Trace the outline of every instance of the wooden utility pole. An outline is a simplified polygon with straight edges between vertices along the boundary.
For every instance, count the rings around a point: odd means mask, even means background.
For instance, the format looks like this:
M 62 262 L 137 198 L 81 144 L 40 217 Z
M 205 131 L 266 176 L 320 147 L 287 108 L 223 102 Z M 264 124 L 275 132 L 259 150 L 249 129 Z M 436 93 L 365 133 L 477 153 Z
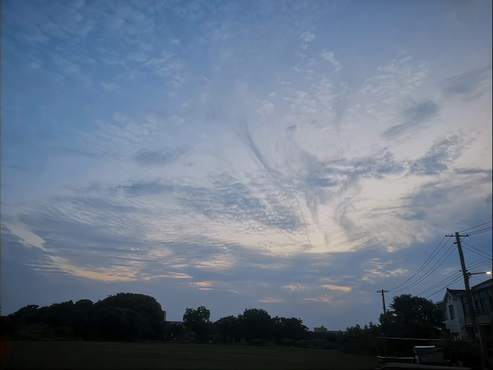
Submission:
M 483 369 L 486 369 L 486 357 L 485 350 L 483 346 L 483 342 L 478 321 L 476 315 L 473 302 L 473 298 L 469 282 L 470 274 L 467 270 L 462 249 L 461 238 L 468 237 L 468 234 L 461 234 L 458 232 L 456 232 L 452 235 L 444 235 L 447 237 L 453 237 L 457 240 L 453 243 L 457 245 L 464 282 L 466 301 L 466 305 L 468 309 L 471 321 L 473 332 L 473 337 L 479 342 L 481 353 L 482 361 L 482 365 Z
M 379 293 L 380 293 L 382 297 L 382 303 L 383 309 L 383 313 L 386 314 L 385 296 L 384 294 L 388 292 L 388 290 L 386 290 L 382 289 L 376 292 Z

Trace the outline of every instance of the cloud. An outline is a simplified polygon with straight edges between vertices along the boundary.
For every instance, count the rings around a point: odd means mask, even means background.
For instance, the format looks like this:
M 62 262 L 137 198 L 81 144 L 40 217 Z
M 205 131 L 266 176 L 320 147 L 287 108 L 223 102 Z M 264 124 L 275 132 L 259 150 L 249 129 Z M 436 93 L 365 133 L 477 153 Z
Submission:
M 415 133 L 417 129 L 421 128 L 425 123 L 429 121 L 437 115 L 440 107 L 434 102 L 430 100 L 426 100 L 417 103 L 413 103 L 412 105 L 401 112 L 401 118 L 403 123 L 393 126 L 385 130 L 383 135 L 389 139 L 397 138 L 405 134 Z
M 302 225 L 295 211 L 288 206 L 284 205 L 275 197 L 269 197 L 262 199 L 255 196 L 250 188 L 229 175 L 222 175 L 213 179 L 212 187 L 205 187 L 190 185 L 163 183 L 159 180 L 147 181 L 138 181 L 116 187 L 127 195 L 133 197 L 140 197 L 162 195 L 171 195 L 176 198 L 181 205 L 190 211 L 197 212 L 211 219 L 221 219 L 233 221 L 249 221 L 285 230 L 296 230 Z
M 456 96 L 461 97 L 467 100 L 478 97 L 488 90 L 488 86 L 490 86 L 491 80 L 491 65 L 486 66 L 470 70 L 460 74 L 450 77 L 443 81 L 443 92 L 445 96 L 452 97 Z
M 307 49 L 312 41 L 315 39 L 315 35 L 311 32 L 309 31 L 305 31 L 300 34 L 299 38 L 302 42 L 302 49 Z
M 132 182 L 126 185 L 121 185 L 117 187 L 118 190 L 122 190 L 126 195 L 134 197 L 143 196 L 149 196 L 161 194 L 167 192 L 172 192 L 181 188 L 173 185 L 163 184 L 158 180 L 153 180 L 151 181 L 140 181 Z
M 459 157 L 463 149 L 462 141 L 459 135 L 453 135 L 441 140 L 436 141 L 428 151 L 420 158 L 413 163 L 410 170 L 413 173 L 421 175 L 434 175 L 448 169 L 449 164 Z
M 317 297 L 312 297 L 304 298 L 304 301 L 308 302 L 325 303 L 329 303 L 334 304 L 341 303 L 341 301 L 337 298 L 332 296 L 326 295 L 322 295 Z
M 203 291 L 207 291 L 214 290 L 214 283 L 210 281 L 198 281 L 194 282 L 191 282 L 190 285 L 197 288 L 199 290 Z
M 186 148 L 182 147 L 171 150 L 149 150 L 143 149 L 136 153 L 134 157 L 135 161 L 140 165 L 147 166 L 166 165 L 173 162 L 177 160 L 184 154 L 189 150 Z
M 306 288 L 303 284 L 299 283 L 293 283 L 291 284 L 283 285 L 282 288 L 289 291 L 293 292 L 304 291 Z
M 328 51 L 323 51 L 321 54 L 321 58 L 330 63 L 334 68 L 336 72 L 339 72 L 342 68 L 342 66 L 335 56 L 334 52 Z
M 398 277 L 408 272 L 408 270 L 402 267 L 394 268 L 391 267 L 393 263 L 390 261 L 383 261 L 379 258 L 373 258 L 366 262 L 361 280 L 367 282 L 374 283 L 378 281 L 392 277 Z
M 352 287 L 350 286 L 339 285 L 330 283 L 325 284 L 321 285 L 321 287 L 327 290 L 332 291 L 345 293 L 349 293 L 352 291 Z
M 283 303 L 286 301 L 280 298 L 270 297 L 265 297 L 260 299 L 259 298 L 258 302 L 266 304 L 274 304 Z
M 474 168 L 458 168 L 454 170 L 455 173 L 463 175 L 481 175 L 491 179 L 492 175 L 492 169 Z
M 236 265 L 236 261 L 233 256 L 229 255 L 219 254 L 217 255 L 213 255 L 207 260 L 201 260 L 194 264 L 196 268 L 209 271 L 225 271 L 233 269 Z
M 25 246 L 38 248 L 43 251 L 46 251 L 45 244 L 45 240 L 38 235 L 29 230 L 24 224 L 20 223 L 2 223 L 2 228 L 5 228 L 5 231 L 10 233 L 16 236 Z

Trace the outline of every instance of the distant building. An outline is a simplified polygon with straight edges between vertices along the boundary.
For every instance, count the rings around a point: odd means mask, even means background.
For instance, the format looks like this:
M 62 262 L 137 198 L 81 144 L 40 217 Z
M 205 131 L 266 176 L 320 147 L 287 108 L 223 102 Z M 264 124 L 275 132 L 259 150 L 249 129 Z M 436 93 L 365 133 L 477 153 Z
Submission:
M 323 327 L 325 326 L 321 326 L 319 327 L 314 327 L 313 331 L 316 333 L 326 333 L 328 332 L 327 328 Z
M 441 304 L 443 310 L 445 327 L 457 338 L 462 339 L 471 338 L 473 333 L 472 322 L 466 299 L 464 290 L 447 289 L 444 298 Z M 474 308 L 483 338 L 492 338 L 493 310 L 493 280 L 489 279 L 476 285 L 471 288 L 473 299 Z

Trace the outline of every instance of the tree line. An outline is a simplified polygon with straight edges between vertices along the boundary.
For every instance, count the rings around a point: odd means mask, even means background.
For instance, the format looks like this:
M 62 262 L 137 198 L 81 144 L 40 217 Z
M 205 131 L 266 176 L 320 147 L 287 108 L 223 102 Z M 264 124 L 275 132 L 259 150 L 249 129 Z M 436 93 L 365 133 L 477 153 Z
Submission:
M 44 307 L 28 305 L 9 315 L 0 317 L 0 334 L 12 339 L 35 340 L 65 339 L 127 341 L 159 341 L 185 343 L 193 342 L 204 343 L 236 343 L 256 345 L 266 345 L 273 344 L 326 349 L 336 349 L 348 352 L 374 354 L 378 337 L 433 338 L 447 338 L 448 334 L 443 324 L 442 311 L 439 306 L 426 299 L 409 295 L 402 295 L 394 298 L 387 313 L 380 316 L 379 322 L 362 326 L 357 325 L 336 331 L 330 331 L 323 327 L 309 330 L 300 318 L 272 316 L 265 310 L 256 308 L 245 309 L 242 314 L 227 316 L 211 322 L 211 312 L 207 307 L 186 308 L 181 322 L 165 321 L 165 313 L 155 298 L 143 294 L 119 293 L 96 302 L 85 299 L 54 304 Z M 447 346 L 448 358 L 459 358 L 473 364 L 475 359 L 479 358 L 478 349 L 471 344 L 456 341 Z
M 256 308 L 245 309 L 243 313 L 236 316 L 227 316 L 213 322 L 209 309 L 203 306 L 185 309 L 182 322 L 164 321 L 165 313 L 155 298 L 143 294 L 119 293 L 96 302 L 85 299 L 54 304 L 44 307 L 29 305 L 8 316 L 2 318 L 4 331 L 11 337 L 20 338 L 41 339 L 63 337 L 86 339 L 131 341 L 158 340 L 185 342 L 249 343 L 255 344 L 268 343 L 329 347 L 332 345 L 345 346 L 349 343 L 354 346 L 364 347 L 366 342 L 371 343 L 376 336 L 392 336 L 429 338 L 445 335 L 440 308 L 434 303 L 423 298 L 404 295 L 395 298 L 387 313 L 381 316 L 378 324 L 371 323 L 362 327 L 358 325 L 337 332 L 329 331 L 322 327 L 315 330 L 309 330 L 300 318 L 272 316 L 265 310 Z

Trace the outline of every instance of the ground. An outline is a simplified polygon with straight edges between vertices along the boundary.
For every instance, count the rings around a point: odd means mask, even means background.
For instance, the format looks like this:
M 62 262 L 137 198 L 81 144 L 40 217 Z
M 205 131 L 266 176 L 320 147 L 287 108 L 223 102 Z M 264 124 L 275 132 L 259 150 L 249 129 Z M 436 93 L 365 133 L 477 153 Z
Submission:
M 332 350 L 307 349 L 273 346 L 260 347 L 236 345 L 143 343 L 89 342 L 19 342 L 9 342 L 7 369 L 189 369 L 335 369 L 371 369 L 375 367 L 375 361 L 374 357 L 352 355 Z

